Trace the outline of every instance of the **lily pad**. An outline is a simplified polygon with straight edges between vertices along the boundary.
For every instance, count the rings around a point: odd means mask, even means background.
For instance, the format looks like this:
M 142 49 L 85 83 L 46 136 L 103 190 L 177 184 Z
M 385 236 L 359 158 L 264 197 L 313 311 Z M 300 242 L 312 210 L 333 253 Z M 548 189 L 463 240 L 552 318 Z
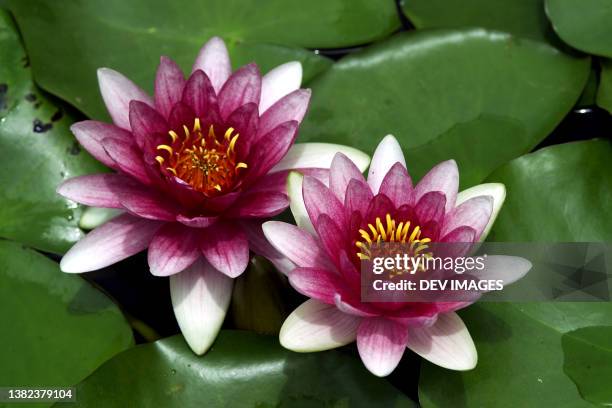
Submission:
M 591 327 L 579 329 L 565 334 L 562 339 L 562 344 L 565 355 L 564 369 L 568 376 L 574 380 L 582 396 L 587 400 L 594 403 L 607 406 L 612 405 L 612 388 L 609 383 L 612 378 L 612 326 L 604 326 L 602 327 Z
M 27 387 L 51 387 L 72 386 L 87 376 L 105 361 L 133 344 L 132 332 L 117 306 L 110 299 L 79 276 L 63 274 L 56 263 L 43 256 L 16 243 L 8 241 L 0 241 L 0 324 L 2 331 L 0 338 L 0 360 L 2 364 L 0 371 L 0 383 L 4 386 Z
M 124 1 L 120 0 L 99 0 L 63 3 L 61 7 L 44 0 L 10 0 L 9 4 L 23 33 L 31 58 L 36 79 L 42 87 L 68 101 L 93 118 L 107 118 L 96 85 L 96 69 L 103 66 L 119 70 L 147 90 L 151 90 L 160 55 L 167 55 L 175 59 L 185 70 L 190 69 L 200 46 L 212 36 L 217 35 L 226 39 L 235 67 L 255 60 L 264 72 L 279 64 L 292 60 L 300 60 L 304 66 L 306 81 L 327 68 L 330 61 L 300 47 L 325 48 L 358 45 L 384 37 L 396 30 L 400 24 L 393 1 L 314 0 L 306 2 L 298 0 L 263 0 L 252 2 L 236 0 L 177 1 L 149 0 Z
M 590 403 L 582 399 L 574 383 L 564 372 L 564 351 L 562 347 L 562 339 L 565 334 L 577 329 L 595 325 L 612 326 L 612 303 L 569 303 L 541 303 L 509 304 L 483 303 L 470 307 L 461 314 L 476 344 L 479 360 L 476 369 L 466 372 L 454 372 L 440 368 L 428 363 L 423 363 L 419 385 L 419 396 L 422 407 L 497 407 L 501 408 L 530 407 L 550 407 L 569 408 L 592 407 Z M 609 384 L 609 377 L 600 379 Z
M 402 9 L 411 22 L 418 28 L 444 28 L 479 27 L 507 32 L 522 37 L 538 40 L 551 40 L 552 29 L 545 13 L 543 0 L 466 0 L 460 1 L 434 0 L 412 0 L 402 2 Z
M 489 177 L 488 181 L 505 183 L 507 191 L 506 200 L 489 236 L 490 241 L 536 242 L 570 242 L 575 241 L 592 242 L 612 240 L 612 219 L 609 215 L 612 211 L 612 167 L 609 162 L 612 155 L 612 143 L 608 140 L 592 140 L 551 146 L 524 156 L 509 163 L 496 171 Z
M 441 160 L 456 158 L 464 175 L 461 180 L 464 186 L 480 182 L 493 170 L 505 161 L 528 152 L 555 127 L 578 99 L 589 73 L 589 59 L 569 56 L 548 45 L 496 32 L 477 30 L 430 30 L 405 33 L 341 60 L 312 82 L 313 96 L 310 111 L 300 131 L 301 141 L 321 141 L 347 144 L 371 153 L 385 134 L 392 133 L 397 137 L 409 158 L 416 151 L 409 166 L 410 172 L 419 177 Z
M 610 113 L 612 113 L 612 60 L 603 60 L 601 64 L 601 71 L 599 87 L 597 93 L 597 97 L 596 101 L 599 106 L 605 109 Z
M 545 0 L 546 12 L 555 30 L 561 39 L 573 47 L 585 52 L 602 56 L 612 57 L 612 18 L 612 0 L 583 0 L 579 1 L 569 0 Z
M 0 160 L 3 170 L 0 175 L 0 237 L 16 240 L 46 251 L 60 253 L 64 251 L 83 235 L 78 226 L 81 211 L 81 207 L 57 195 L 55 191 L 59 183 L 65 179 L 77 175 L 103 171 L 103 167 L 81 149 L 68 128 L 74 121 L 74 115 L 65 106 L 43 94 L 33 83 L 27 57 L 21 44 L 19 37 L 8 13 L 0 9 L 0 106 Z
M 251 332 L 233 331 L 222 331 L 211 350 L 203 356 L 196 356 L 187 346 L 181 336 L 170 337 L 151 344 L 139 346 L 121 354 L 106 363 L 77 387 L 77 404 L 58 404 L 59 407 L 109 407 L 142 406 L 185 407 L 195 406 L 216 407 L 312 406 L 357 407 L 411 407 L 416 405 L 382 378 L 377 378 L 368 373 L 359 360 L 338 351 L 304 354 L 295 353 L 282 348 L 278 343 L 278 337 L 258 335 Z
M 508 407 L 526 406 L 587 407 L 591 405 L 582 398 L 572 380 L 563 372 L 564 360 L 567 366 L 567 346 L 562 347 L 562 340 L 568 332 L 593 326 L 612 326 L 612 302 L 570 303 L 552 303 L 484 303 L 470 307 L 461 314 L 474 339 L 479 355 L 479 363 L 473 371 L 456 373 L 441 369 L 429 364 L 424 364 L 419 384 L 420 400 L 424 407 L 460 407 L 483 406 Z M 610 241 L 612 229 L 608 215 L 612 209 L 612 170 L 608 163 L 612 153 L 612 145 L 609 141 L 593 140 L 548 147 L 510 162 L 492 174 L 487 181 L 503 182 L 507 189 L 507 199 L 489 237 L 492 241 L 525 241 Z

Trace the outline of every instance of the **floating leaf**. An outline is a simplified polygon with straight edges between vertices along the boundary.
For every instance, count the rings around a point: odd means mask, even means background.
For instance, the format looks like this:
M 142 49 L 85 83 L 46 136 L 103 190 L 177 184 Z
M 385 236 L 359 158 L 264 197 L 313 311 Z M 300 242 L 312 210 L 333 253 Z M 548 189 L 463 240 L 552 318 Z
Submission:
M 589 73 L 589 59 L 568 56 L 548 45 L 515 38 L 509 35 L 481 30 L 465 30 L 459 31 L 440 30 L 405 33 L 341 60 L 312 83 L 313 97 L 310 111 L 300 131 L 301 141 L 324 141 L 350 145 L 371 153 L 384 134 L 391 133 L 398 138 L 409 159 L 409 171 L 418 178 L 442 159 L 457 158 L 462 173 L 462 185 L 469 185 L 480 182 L 493 170 L 506 161 L 529 151 L 555 127 L 578 99 Z
M 604 326 L 602 327 L 588 327 L 566 333 L 562 338 L 562 344 L 565 356 L 564 369 L 567 374 L 576 384 L 583 398 L 594 403 L 607 406 L 612 405 L 612 388 L 609 383 L 612 378 L 612 326 Z
M 610 113 L 612 113 L 612 60 L 603 60 L 601 66 L 601 72 L 599 88 L 598 88 L 596 101 L 598 105 L 605 109 Z
M 3 386 L 26 387 L 58 387 L 74 385 L 91 373 L 105 361 L 133 344 L 132 332 L 117 306 L 107 297 L 79 276 L 63 274 L 56 263 L 43 256 L 16 243 L 8 241 L 0 241 L 0 324 L 2 331 L 0 338 L 0 360 L 2 364 L 0 371 L 0 382 Z
M 607 140 L 591 140 L 593 141 L 576 142 L 548 147 L 524 156 L 509 163 L 492 174 L 487 180 L 506 184 L 507 198 L 488 238 L 492 241 L 515 241 L 566 242 L 577 241 L 592 242 L 612 240 L 612 219 L 609 215 L 612 211 L 612 167 L 609 162 L 612 155 L 612 143 Z
M 546 12 L 555 30 L 561 39 L 573 47 L 588 53 L 604 56 L 612 57 L 612 3 L 608 0 L 545 0 Z
M 305 81 L 326 69 L 330 61 L 300 47 L 329 48 L 363 44 L 388 35 L 400 26 L 393 1 L 349 0 L 317 0 L 304 2 L 299 0 L 263 0 L 248 2 L 236 0 L 176 1 L 150 0 L 125 1 L 121 0 L 94 0 L 64 3 L 59 7 L 44 0 L 9 0 L 11 8 L 23 33 L 31 57 L 36 79 L 44 88 L 70 102 L 90 116 L 96 118 L 106 118 L 96 82 L 96 68 L 104 66 L 119 70 L 147 90 L 151 90 L 160 55 L 167 55 L 175 59 L 185 70 L 190 69 L 200 46 L 214 34 L 223 37 L 228 43 L 233 63 L 237 66 L 255 60 L 264 72 L 279 64 L 292 60 L 300 60 L 305 68 Z
M 169 408 L 198 406 L 207 407 L 322 406 L 345 407 L 411 407 L 416 405 L 385 380 L 373 376 L 364 368 L 359 360 L 337 351 L 303 354 L 291 352 L 281 347 L 276 336 L 264 336 L 242 331 L 222 331 L 211 350 L 203 356 L 197 356 L 188 348 L 181 336 L 175 336 L 134 348 L 117 356 L 104 365 L 77 387 L 77 404 L 58 404 L 67 407 L 90 407 L 161 406 Z
M 589 403 L 582 399 L 571 379 L 563 373 L 564 356 L 561 341 L 564 334 L 580 328 L 596 325 L 612 325 L 612 303 L 502 303 L 483 303 L 470 307 L 461 314 L 476 344 L 478 352 L 478 365 L 474 370 L 463 372 L 452 372 L 425 362 L 422 367 L 419 385 L 419 396 L 422 407 L 488 407 L 505 408 L 528 407 L 552 407 L 569 408 L 592 407 Z
M 540 40 L 552 40 L 550 24 L 545 13 L 543 0 L 466 0 L 460 1 L 434 0 L 411 0 L 402 2 L 402 9 L 413 24 L 419 28 L 442 28 L 479 27 L 507 32 L 518 36 Z
M 4 170 L 0 175 L 0 237 L 13 239 L 45 251 L 61 253 L 80 238 L 83 234 L 78 225 L 81 212 L 81 207 L 57 195 L 55 189 L 64 179 L 78 175 L 103 171 L 103 167 L 81 149 L 68 128 L 75 119 L 69 109 L 40 92 L 33 83 L 27 57 L 9 15 L 0 8 L 0 108 L 0 161 Z
M 549 406 L 574 408 L 591 406 L 580 395 L 571 380 L 563 373 L 564 352 L 560 343 L 565 334 L 580 328 L 612 325 L 612 302 L 570 303 L 552 303 L 483 303 L 470 307 L 461 313 L 475 341 L 479 356 L 478 366 L 472 371 L 460 373 L 451 372 L 428 364 L 424 365 L 419 383 L 420 400 L 424 407 L 457 407 L 478 406 L 513 407 Z M 612 152 L 612 145 L 609 141 L 596 140 L 552 146 L 514 160 L 493 173 L 488 180 L 505 183 L 508 196 L 489 238 L 494 241 L 610 241 L 612 229 L 608 215 L 612 209 L 612 170 L 608 162 Z

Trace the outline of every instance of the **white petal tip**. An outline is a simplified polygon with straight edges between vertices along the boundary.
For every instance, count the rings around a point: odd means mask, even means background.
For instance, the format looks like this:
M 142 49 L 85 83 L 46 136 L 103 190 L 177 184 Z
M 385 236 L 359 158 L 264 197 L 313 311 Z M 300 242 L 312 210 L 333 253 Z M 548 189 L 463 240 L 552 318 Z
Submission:
M 60 262 L 60 270 L 65 273 L 70 273 L 70 274 L 87 272 L 86 271 L 79 267 L 79 262 L 73 258 L 72 258 L 68 256 L 64 256 Z
M 124 212 L 118 209 L 104 208 L 92 207 L 88 207 L 84 210 L 79 223 L 79 227 L 86 230 L 92 230 L 105 223 L 111 219 L 117 217 Z

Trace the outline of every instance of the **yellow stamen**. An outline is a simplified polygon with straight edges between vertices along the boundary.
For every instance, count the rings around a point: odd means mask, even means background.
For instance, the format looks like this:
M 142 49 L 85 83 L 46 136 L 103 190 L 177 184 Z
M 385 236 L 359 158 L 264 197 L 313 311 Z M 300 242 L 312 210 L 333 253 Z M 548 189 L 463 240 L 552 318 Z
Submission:
M 229 141 L 232 133 L 234 130 L 235 129 L 231 127 L 227 129 L 224 136 L 225 140 Z
M 203 133 L 203 124 L 200 118 L 194 118 L 192 126 L 182 125 L 182 131 L 168 130 L 169 139 L 167 144 L 160 144 L 155 148 L 159 151 L 164 151 L 164 155 L 156 156 L 156 160 L 163 169 L 192 186 L 196 190 L 207 196 L 216 196 L 220 193 L 231 190 L 236 184 L 239 176 L 239 169 L 248 169 L 248 164 L 239 160 L 236 150 L 239 139 L 239 134 L 234 134 L 235 129 L 229 126 L 224 133 L 224 138 L 219 139 L 215 133 L 214 124 L 204 124 L 207 133 Z
M 171 154 L 172 155 L 173 153 L 173 148 L 167 145 L 159 145 L 155 148 L 158 150 L 164 150 Z
M 422 231 L 419 225 L 411 229 L 411 222 L 407 220 L 398 223 L 392 218 L 390 214 L 386 214 L 383 222 L 380 217 L 377 217 L 374 222 L 367 224 L 367 229 L 358 229 L 359 239 L 356 240 L 355 245 L 358 249 L 356 254 L 359 259 L 364 260 L 369 260 L 372 253 L 371 249 L 374 244 L 379 244 L 385 242 L 392 242 L 409 243 L 408 249 L 412 255 L 410 256 L 415 256 L 422 253 L 425 257 L 432 254 L 423 252 L 430 246 L 426 245 L 431 242 L 431 238 L 420 238 Z

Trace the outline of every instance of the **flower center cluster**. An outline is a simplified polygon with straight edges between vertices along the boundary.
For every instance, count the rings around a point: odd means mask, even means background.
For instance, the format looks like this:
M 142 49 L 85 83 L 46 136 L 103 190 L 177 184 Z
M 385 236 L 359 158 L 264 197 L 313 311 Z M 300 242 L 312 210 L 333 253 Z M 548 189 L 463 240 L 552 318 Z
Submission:
M 405 249 L 413 257 L 420 255 L 428 248 L 428 244 L 432 240 L 429 238 L 421 238 L 422 231 L 419 225 L 413 226 L 410 221 L 403 221 L 398 223 L 392 218 L 390 214 L 386 214 L 384 222 L 380 217 L 376 218 L 375 223 L 369 223 L 365 229 L 359 229 L 360 238 L 356 242 L 357 251 L 356 255 L 361 260 L 370 260 L 371 258 L 373 247 L 382 243 L 396 243 L 409 244 Z
M 170 139 L 169 144 L 162 144 L 155 147 L 160 154 L 155 158 L 162 168 L 179 178 L 207 196 L 216 195 L 233 187 L 237 178 L 239 171 L 248 167 L 246 163 L 237 161 L 235 147 L 239 137 L 239 133 L 233 134 L 234 129 L 229 127 L 220 140 L 215 133 L 214 125 L 210 125 L 207 132 L 202 130 L 199 118 L 196 118 L 191 130 L 184 124 L 182 135 L 171 129 L 168 133 Z

